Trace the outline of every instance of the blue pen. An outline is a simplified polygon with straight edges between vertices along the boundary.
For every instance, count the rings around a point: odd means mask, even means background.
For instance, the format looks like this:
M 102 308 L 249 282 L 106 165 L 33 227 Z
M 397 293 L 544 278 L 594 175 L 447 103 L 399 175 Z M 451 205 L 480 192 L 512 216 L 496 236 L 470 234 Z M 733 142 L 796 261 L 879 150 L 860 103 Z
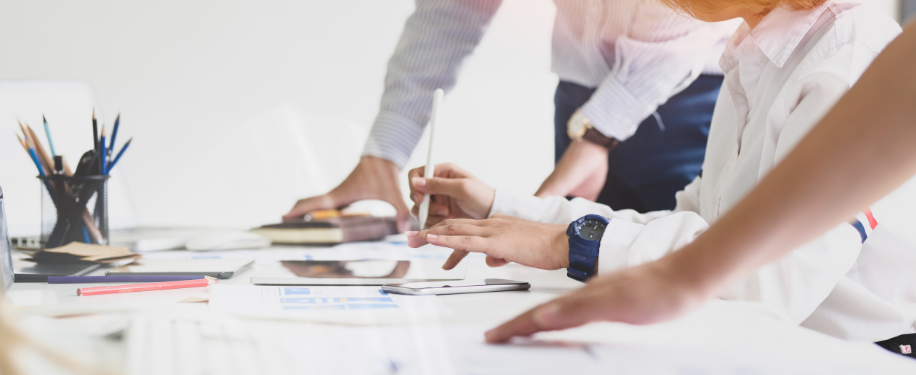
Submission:
M 115 158 L 110 164 L 108 167 L 108 171 L 106 171 L 106 174 L 114 167 L 130 144 L 132 140 L 132 139 L 133 138 L 129 139 L 118 153 Z
M 84 238 L 84 242 L 87 244 L 91 244 L 91 243 L 88 232 L 85 226 L 86 225 L 81 225 L 82 233 Z
M 43 119 L 43 123 L 46 133 L 50 149 L 53 157 L 58 155 L 56 152 L 51 134 L 48 123 L 44 115 L 42 115 Z

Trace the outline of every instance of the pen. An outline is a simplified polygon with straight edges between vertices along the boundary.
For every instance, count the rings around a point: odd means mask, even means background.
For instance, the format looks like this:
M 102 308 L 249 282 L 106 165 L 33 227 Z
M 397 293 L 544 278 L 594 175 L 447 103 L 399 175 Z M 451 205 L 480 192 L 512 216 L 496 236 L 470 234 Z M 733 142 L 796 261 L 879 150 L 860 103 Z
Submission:
M 206 277 L 202 279 L 181 281 L 164 282 L 160 282 L 144 284 L 135 284 L 97 287 L 81 288 L 77 289 L 77 294 L 81 296 L 86 296 L 106 294 L 131 293 L 136 292 L 175 289 L 203 287 L 208 286 L 216 282 L 216 278 Z
M 55 150 L 55 149 L 51 133 L 49 127 L 49 125 L 44 115 L 42 114 L 43 123 L 46 133 L 47 138 L 49 143 L 49 147 L 51 151 L 52 156 L 55 157 L 58 155 Z
M 145 282 L 147 283 L 158 282 L 196 280 L 201 280 L 206 277 L 203 275 L 115 275 L 111 276 L 48 276 L 48 284 L 88 283 L 130 282 Z
M 424 173 L 424 179 L 428 179 L 434 177 L 433 151 L 436 122 L 438 107 L 440 106 L 444 96 L 444 92 L 441 88 L 434 91 L 433 104 L 431 115 L 429 123 L 430 127 L 430 136 L 427 162 Z M 429 207 L 431 198 L 429 194 L 425 194 L 419 209 L 419 224 L 421 228 L 425 228 L 426 221 L 428 217 Z
M 106 175 L 112 169 L 121 157 L 125 151 L 129 146 L 132 140 L 132 138 L 125 143 L 125 144 L 108 167 L 108 171 L 106 171 Z

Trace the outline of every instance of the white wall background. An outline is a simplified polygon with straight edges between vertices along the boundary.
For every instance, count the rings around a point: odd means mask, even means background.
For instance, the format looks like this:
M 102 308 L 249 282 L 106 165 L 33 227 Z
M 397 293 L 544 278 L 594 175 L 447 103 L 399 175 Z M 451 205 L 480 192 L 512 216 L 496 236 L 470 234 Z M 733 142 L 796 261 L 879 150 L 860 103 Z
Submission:
M 93 87 L 101 116 L 110 126 L 117 111 L 123 113 L 119 140 L 135 139 L 115 173 L 131 193 L 133 209 L 142 225 L 183 225 L 248 227 L 276 221 L 298 198 L 322 193 L 339 183 L 356 163 L 381 95 L 385 66 L 414 3 L 406 0 L 282 1 L 191 1 L 125 2 L 110 0 L 73 2 L 37 0 L 0 2 L 0 80 L 85 80 Z M 552 168 L 552 93 L 557 80 L 549 70 L 549 42 L 554 9 L 548 0 L 506 0 L 478 51 L 468 60 L 455 90 L 447 96 L 437 150 L 438 159 L 458 163 L 494 186 L 531 193 Z M 0 186 L 4 187 L 13 234 L 37 232 L 39 191 L 35 171 L 13 136 L 17 117 L 40 127 L 41 110 L 48 114 L 57 145 L 72 163 L 90 146 L 90 99 L 82 98 L 82 108 L 59 109 L 62 100 L 37 105 L 17 102 L 0 103 Z M 423 139 L 409 166 L 423 165 L 427 139 Z
M 140 225 L 249 227 L 277 221 L 298 198 L 323 193 L 341 181 L 357 161 L 366 133 L 377 110 L 386 64 L 414 3 L 408 0 L 265 1 L 225 0 L 124 2 L 113 0 L 68 1 L 58 0 L 8 0 L 0 3 L 0 62 L 0 104 L 0 175 L 13 235 L 38 233 L 39 189 L 34 168 L 13 137 L 18 118 L 40 127 L 41 111 L 48 115 L 58 148 L 74 165 L 81 152 L 90 148 L 90 114 L 93 103 L 109 127 L 118 111 L 122 113 L 121 143 L 134 136 L 134 143 L 116 170 L 112 196 L 113 225 Z M 554 9 L 549 0 L 505 0 L 482 44 L 468 60 L 456 88 L 447 96 L 438 136 L 437 159 L 457 163 L 495 187 L 532 194 L 552 168 L 552 97 L 557 78 L 549 70 L 550 38 Z M 76 80 L 58 87 L 46 82 L 29 95 L 20 80 Z M 896 16 L 899 7 L 896 0 L 873 0 L 868 3 Z M 423 165 L 427 141 L 423 138 L 408 167 Z

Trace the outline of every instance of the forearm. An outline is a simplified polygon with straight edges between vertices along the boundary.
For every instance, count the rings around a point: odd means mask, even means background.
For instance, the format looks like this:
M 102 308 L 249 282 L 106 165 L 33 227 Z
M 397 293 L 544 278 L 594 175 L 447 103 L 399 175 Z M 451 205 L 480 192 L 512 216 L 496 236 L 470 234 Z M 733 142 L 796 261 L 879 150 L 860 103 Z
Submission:
M 916 57 L 916 24 L 911 23 L 900 37 L 888 46 L 856 84 L 794 150 L 741 202 L 694 242 L 672 256 L 690 274 L 686 276 L 710 297 L 723 286 L 784 255 L 850 218 L 899 186 L 916 173 L 916 148 L 912 145 L 916 137 L 916 73 L 911 66 Z
M 415 12 L 407 19 L 402 35 L 388 64 L 383 94 L 378 115 L 375 120 L 362 155 L 381 157 L 391 161 L 403 168 L 420 138 L 430 115 L 433 91 L 438 88 L 448 91 L 454 86 L 460 68 L 465 58 L 473 52 L 483 36 L 492 18 L 501 4 L 501 0 L 417 0 Z

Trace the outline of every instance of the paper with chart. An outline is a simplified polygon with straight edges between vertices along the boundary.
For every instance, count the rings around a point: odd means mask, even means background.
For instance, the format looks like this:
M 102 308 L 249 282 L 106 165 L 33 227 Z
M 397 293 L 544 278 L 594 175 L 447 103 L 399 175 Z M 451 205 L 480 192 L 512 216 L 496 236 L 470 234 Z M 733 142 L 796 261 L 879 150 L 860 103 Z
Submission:
M 378 287 L 298 286 L 264 286 L 216 284 L 211 287 L 209 306 L 211 310 L 236 314 L 287 317 L 306 316 L 320 317 L 324 316 L 349 317 L 362 315 L 379 316 L 434 316 L 449 312 L 448 308 L 437 301 L 435 296 L 407 296 L 392 294 L 383 291 Z

